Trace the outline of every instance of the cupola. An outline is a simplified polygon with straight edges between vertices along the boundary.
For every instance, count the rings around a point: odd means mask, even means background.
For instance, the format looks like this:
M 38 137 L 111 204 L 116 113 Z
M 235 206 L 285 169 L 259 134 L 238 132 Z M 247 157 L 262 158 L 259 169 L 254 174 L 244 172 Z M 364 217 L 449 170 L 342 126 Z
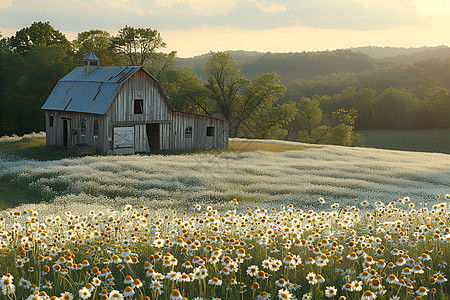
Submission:
M 83 74 L 84 76 L 88 75 L 94 71 L 99 65 L 100 60 L 92 51 L 83 59 L 84 63 L 83 70 Z

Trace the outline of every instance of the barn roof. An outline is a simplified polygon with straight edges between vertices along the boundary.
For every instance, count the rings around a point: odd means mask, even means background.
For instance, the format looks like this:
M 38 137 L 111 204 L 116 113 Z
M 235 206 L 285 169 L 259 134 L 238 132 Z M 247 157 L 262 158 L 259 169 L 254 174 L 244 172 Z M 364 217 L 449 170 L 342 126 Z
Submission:
M 83 75 L 83 67 L 77 67 L 59 81 L 41 109 L 100 114 L 105 114 L 116 95 L 124 82 L 141 69 L 145 71 L 142 67 L 130 66 L 125 67 L 98 67 L 91 73 L 87 75 Z M 150 77 L 154 78 L 146 72 Z
M 142 70 L 151 78 L 156 82 L 165 101 L 172 111 L 215 119 L 227 122 L 229 121 L 214 117 L 186 112 L 175 110 L 166 95 L 163 89 L 155 78 L 143 68 L 139 66 L 126 66 L 124 67 L 98 67 L 88 75 L 83 75 L 83 67 L 78 67 L 73 70 L 64 77 L 60 79 L 41 109 L 73 112 L 88 113 L 104 115 L 107 111 L 121 87 L 123 83 L 140 70 Z

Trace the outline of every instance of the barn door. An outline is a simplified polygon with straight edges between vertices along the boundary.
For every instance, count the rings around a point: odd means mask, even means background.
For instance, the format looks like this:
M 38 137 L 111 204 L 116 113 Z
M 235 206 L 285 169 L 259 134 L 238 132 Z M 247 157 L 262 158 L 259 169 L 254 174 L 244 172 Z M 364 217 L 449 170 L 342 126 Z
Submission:
M 130 154 L 134 153 L 134 127 L 114 127 L 114 152 L 117 154 Z
M 62 134 L 63 138 L 63 147 L 69 147 L 71 142 L 69 139 L 71 138 L 70 129 L 70 119 L 63 119 L 63 126 L 62 130 L 63 130 Z
M 160 150 L 160 124 L 158 123 L 152 123 L 150 124 L 146 124 L 146 130 L 148 142 L 150 150 L 151 151 L 156 150 Z

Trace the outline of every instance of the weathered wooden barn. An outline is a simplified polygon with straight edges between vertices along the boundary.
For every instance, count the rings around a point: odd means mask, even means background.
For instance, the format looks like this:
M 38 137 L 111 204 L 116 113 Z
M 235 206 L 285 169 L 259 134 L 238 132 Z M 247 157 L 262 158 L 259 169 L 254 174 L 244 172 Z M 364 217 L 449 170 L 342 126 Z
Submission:
M 98 58 L 92 51 L 84 59 L 84 67 L 77 67 L 59 81 L 42 107 L 46 116 L 46 145 L 56 145 L 69 148 L 78 148 L 89 147 L 100 153 L 119 154 L 147 153 L 154 150 L 185 150 L 223 148 L 228 147 L 229 122 L 218 118 L 175 110 L 158 81 L 143 68 L 134 66 L 122 67 L 100 67 Z

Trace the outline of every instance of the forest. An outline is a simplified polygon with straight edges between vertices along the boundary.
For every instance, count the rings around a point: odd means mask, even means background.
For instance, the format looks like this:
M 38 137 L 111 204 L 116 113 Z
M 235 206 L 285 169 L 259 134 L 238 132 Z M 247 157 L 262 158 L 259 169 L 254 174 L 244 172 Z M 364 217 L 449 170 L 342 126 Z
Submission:
M 69 41 L 62 32 L 54 28 L 47 22 L 35 22 L 29 26 L 18 31 L 11 37 L 0 36 L 0 136 L 45 130 L 44 115 L 40 108 L 58 81 L 75 67 L 82 66 L 83 57 L 93 50 L 100 59 L 100 66 L 136 65 L 142 66 L 158 80 L 176 109 L 225 118 L 232 122 L 230 133 L 231 137 L 271 138 L 318 143 L 338 144 L 351 146 L 359 144 L 364 139 L 353 130 L 374 129 L 425 129 L 450 128 L 450 75 L 450 59 L 437 58 L 418 61 L 412 64 L 400 63 L 349 50 L 293 53 L 215 52 L 188 59 L 178 58 L 175 51 L 168 53 L 161 51 L 167 46 L 156 29 L 125 26 L 114 36 L 103 30 L 95 29 L 79 33 L 76 39 Z

